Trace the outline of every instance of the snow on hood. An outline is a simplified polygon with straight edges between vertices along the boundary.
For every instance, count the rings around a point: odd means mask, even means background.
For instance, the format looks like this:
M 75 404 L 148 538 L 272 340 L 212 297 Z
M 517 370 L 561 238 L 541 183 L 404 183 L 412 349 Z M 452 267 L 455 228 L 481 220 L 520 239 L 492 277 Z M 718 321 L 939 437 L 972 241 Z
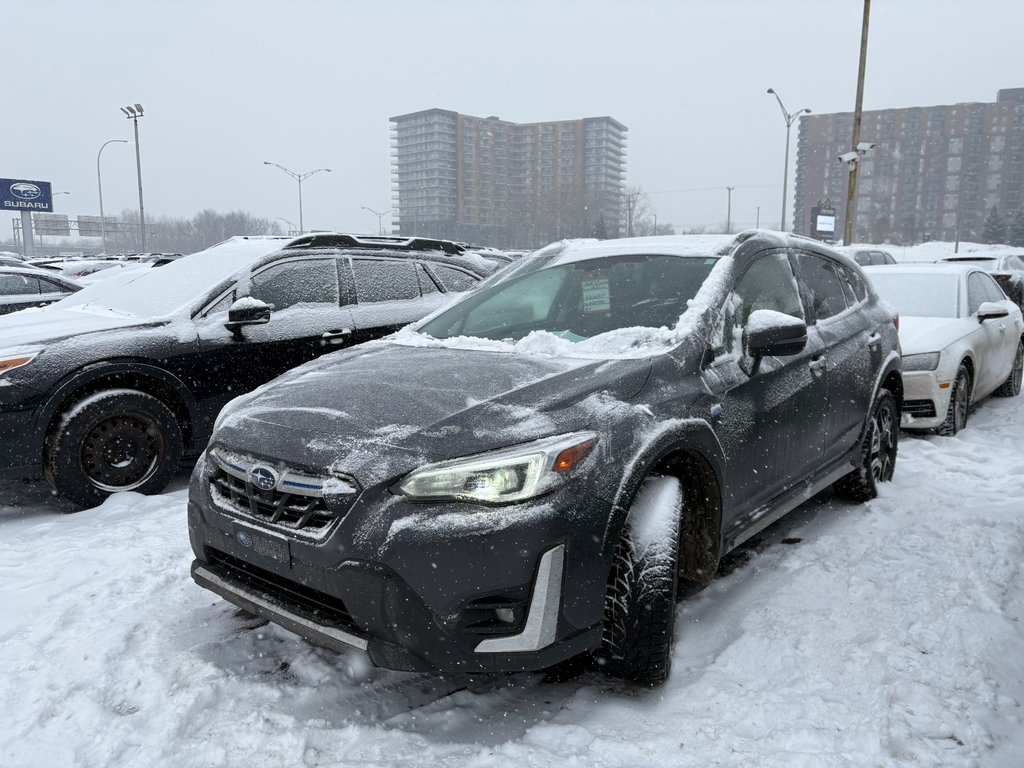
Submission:
M 300 367 L 225 407 L 212 441 L 241 452 L 261 445 L 274 457 L 298 465 L 326 468 L 353 475 L 364 484 L 383 481 L 420 463 L 474 453 L 591 426 L 601 410 L 634 396 L 645 383 L 651 366 L 645 361 L 602 362 L 514 356 L 496 366 L 492 355 L 476 351 L 435 348 L 413 348 L 380 341 L 324 357 Z M 606 391 L 608 396 L 591 396 Z
M 88 312 L 51 306 L 41 308 L 23 310 L 0 317 L 0 347 L 4 348 L 58 341 L 67 337 L 81 334 L 115 329 L 140 324 L 136 318 L 112 312 Z
M 938 352 L 977 329 L 978 323 L 975 318 L 942 318 L 907 316 L 900 316 L 899 338 L 903 355 Z

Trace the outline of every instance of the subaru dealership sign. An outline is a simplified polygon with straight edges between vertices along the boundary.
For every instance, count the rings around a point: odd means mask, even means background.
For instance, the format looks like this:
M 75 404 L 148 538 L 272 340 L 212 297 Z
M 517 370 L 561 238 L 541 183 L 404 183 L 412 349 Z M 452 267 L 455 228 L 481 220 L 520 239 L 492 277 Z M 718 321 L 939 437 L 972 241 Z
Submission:
M 52 211 L 51 182 L 15 179 L 0 179 L 0 210 L 12 211 L 29 211 L 48 212 Z

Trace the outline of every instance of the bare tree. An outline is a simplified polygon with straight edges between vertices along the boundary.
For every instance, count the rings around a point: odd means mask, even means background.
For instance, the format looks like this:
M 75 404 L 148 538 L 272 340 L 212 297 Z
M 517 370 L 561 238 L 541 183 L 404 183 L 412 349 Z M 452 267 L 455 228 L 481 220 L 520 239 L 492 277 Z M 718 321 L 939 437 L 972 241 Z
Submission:
M 625 237 L 638 236 L 638 223 L 651 217 L 651 202 L 648 194 L 641 186 L 633 186 L 626 189 L 623 196 L 623 203 L 624 219 L 622 229 Z

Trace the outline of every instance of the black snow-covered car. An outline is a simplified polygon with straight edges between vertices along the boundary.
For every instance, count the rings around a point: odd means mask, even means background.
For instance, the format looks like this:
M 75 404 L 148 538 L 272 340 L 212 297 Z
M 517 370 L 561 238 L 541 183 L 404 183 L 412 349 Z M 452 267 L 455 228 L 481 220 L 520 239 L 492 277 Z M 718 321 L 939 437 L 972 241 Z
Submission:
M 830 484 L 848 499 L 867 500 L 893 474 L 902 395 L 899 349 L 894 319 L 851 260 L 807 238 L 755 231 L 724 238 L 662 238 L 561 242 L 514 262 L 475 292 L 394 336 L 304 365 L 226 407 L 192 476 L 187 513 L 195 581 L 237 605 L 331 648 L 365 648 L 374 664 L 394 669 L 484 672 L 541 669 L 591 651 L 613 673 L 651 685 L 667 678 L 678 579 L 707 584 L 722 555 Z
M 80 505 L 96 504 L 112 492 L 131 490 L 150 494 L 163 488 L 183 456 L 195 456 L 205 446 L 217 414 L 228 400 L 324 353 L 391 333 L 452 300 L 450 293 L 467 290 L 501 266 L 445 241 L 319 234 L 292 239 L 275 237 L 239 237 L 152 270 L 130 270 L 85 288 L 61 302 L 42 309 L 0 317 L 0 475 L 45 476 L 56 491 Z
M 46 306 L 67 297 L 83 287 L 74 280 L 58 275 L 53 275 L 40 270 L 25 266 L 8 267 L 0 265 L 0 316 L 28 308 Z

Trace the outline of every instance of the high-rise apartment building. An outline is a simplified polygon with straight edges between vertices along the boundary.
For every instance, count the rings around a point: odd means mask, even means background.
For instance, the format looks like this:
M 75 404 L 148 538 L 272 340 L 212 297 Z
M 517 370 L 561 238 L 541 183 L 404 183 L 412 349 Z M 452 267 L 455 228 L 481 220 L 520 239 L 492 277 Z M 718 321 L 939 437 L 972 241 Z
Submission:
M 1024 202 L 1024 88 L 1000 90 L 994 103 L 973 103 L 867 111 L 862 114 L 861 141 L 876 144 L 859 162 L 853 240 L 860 242 L 888 242 L 909 244 L 926 240 L 980 240 L 987 212 L 995 205 L 1004 218 L 1010 218 Z M 810 233 L 810 207 L 828 199 L 837 210 L 837 236 L 841 236 L 847 198 L 848 166 L 836 158 L 851 149 L 853 113 L 838 113 L 806 116 L 801 119 L 798 140 L 794 222 L 795 232 Z
M 392 206 L 397 211 L 396 232 L 405 235 L 415 234 L 513 248 L 533 248 L 564 237 L 598 236 L 613 237 L 618 234 L 625 167 L 625 126 L 608 116 L 520 125 L 494 117 L 478 118 L 438 108 L 392 117 Z

